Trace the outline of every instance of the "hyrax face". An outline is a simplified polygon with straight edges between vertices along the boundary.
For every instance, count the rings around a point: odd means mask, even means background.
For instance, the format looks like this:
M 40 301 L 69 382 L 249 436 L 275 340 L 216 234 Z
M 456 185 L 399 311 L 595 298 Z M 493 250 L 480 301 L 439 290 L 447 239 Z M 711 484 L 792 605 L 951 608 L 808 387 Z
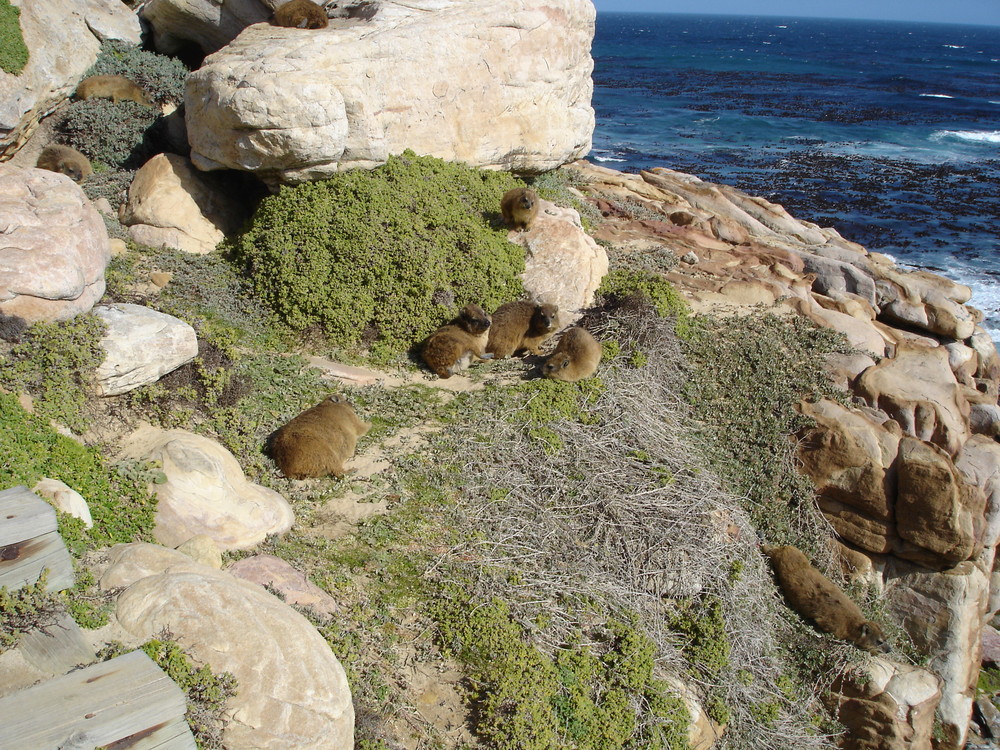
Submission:
M 550 332 L 553 330 L 558 312 L 557 306 L 550 304 L 545 304 L 538 307 L 532 319 L 532 329 L 530 333 L 535 335 Z
M 473 335 L 479 335 L 484 333 L 490 328 L 491 322 L 491 318 L 479 305 L 473 304 L 468 304 L 460 311 L 460 318 L 466 331 Z
M 542 369 L 544 377 L 559 379 L 559 374 L 571 366 L 572 360 L 569 354 L 563 353 L 556 353 L 549 357 L 543 365 Z
M 92 173 L 92 168 L 87 158 L 77 150 L 65 145 L 54 144 L 46 147 L 41 153 L 35 165 L 39 168 L 63 174 L 78 183 Z
M 888 653 L 892 650 L 881 628 L 877 623 L 871 622 L 864 622 L 859 625 L 857 629 L 857 633 L 853 640 L 854 644 L 860 648 L 874 655 L 882 653 Z

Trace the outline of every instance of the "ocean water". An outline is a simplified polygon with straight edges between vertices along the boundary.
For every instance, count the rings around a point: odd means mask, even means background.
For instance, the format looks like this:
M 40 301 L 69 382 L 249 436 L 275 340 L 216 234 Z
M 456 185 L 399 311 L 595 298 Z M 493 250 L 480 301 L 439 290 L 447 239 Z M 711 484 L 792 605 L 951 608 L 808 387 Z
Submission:
M 593 49 L 597 123 L 590 160 L 627 172 L 663 166 L 734 186 L 784 205 L 794 216 L 836 228 L 847 238 L 894 257 L 901 265 L 926 268 L 973 287 L 972 305 L 986 313 L 985 328 L 1000 342 L 1000 27 L 793 18 L 599 13 Z

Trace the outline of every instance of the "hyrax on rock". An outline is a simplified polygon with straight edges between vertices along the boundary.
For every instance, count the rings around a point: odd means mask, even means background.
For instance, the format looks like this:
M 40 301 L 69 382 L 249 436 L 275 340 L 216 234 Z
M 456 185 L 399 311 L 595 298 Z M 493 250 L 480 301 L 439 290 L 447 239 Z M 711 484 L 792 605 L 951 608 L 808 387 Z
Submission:
M 800 550 L 792 546 L 763 547 L 762 551 L 769 557 L 779 585 L 789 605 L 800 615 L 814 624 L 818 629 L 839 639 L 851 642 L 856 646 L 873 654 L 888 653 L 890 648 L 879 625 L 865 619 L 859 607 L 835 584 L 812 565 Z
M 43 149 L 36 163 L 37 168 L 61 173 L 69 177 L 76 182 L 79 182 L 92 173 L 92 167 L 87 157 L 72 147 L 56 144 L 52 144 Z
M 501 214 L 505 223 L 515 229 L 528 230 L 538 215 L 539 196 L 529 188 L 515 188 L 506 192 L 501 199 Z
M 575 382 L 591 376 L 595 373 L 602 356 L 601 344 L 585 329 L 580 327 L 572 327 L 565 332 L 560 339 L 554 352 L 547 358 L 542 367 L 542 372 L 545 377 L 567 382 Z
M 315 406 L 298 415 L 275 432 L 269 441 L 270 454 L 286 477 L 294 479 L 332 475 L 341 478 L 345 473 L 343 464 L 354 455 L 358 439 L 369 431 L 371 425 L 358 417 L 350 403 L 338 395 L 331 395 Z
M 469 304 L 462 308 L 458 317 L 447 325 L 441 327 L 429 336 L 422 348 L 422 358 L 431 370 L 444 380 L 472 363 L 473 358 L 484 359 L 491 359 L 493 355 L 486 353 L 485 349 L 491 324 L 491 318 L 478 304 Z
M 275 25 L 284 27 L 310 29 L 321 29 L 328 26 L 328 18 L 323 8 L 310 0 L 290 0 L 275 8 L 273 18 Z
M 486 350 L 497 358 L 509 357 L 521 350 L 526 350 L 531 354 L 540 354 L 539 345 L 554 333 L 556 316 L 559 310 L 555 305 L 538 303 L 522 300 L 503 304 L 493 313 Z
M 81 81 L 76 90 L 76 98 L 83 100 L 94 98 L 110 98 L 114 104 L 126 100 L 130 100 L 145 106 L 152 107 L 153 103 L 147 93 L 139 86 L 127 77 L 119 75 L 97 75 L 88 77 Z

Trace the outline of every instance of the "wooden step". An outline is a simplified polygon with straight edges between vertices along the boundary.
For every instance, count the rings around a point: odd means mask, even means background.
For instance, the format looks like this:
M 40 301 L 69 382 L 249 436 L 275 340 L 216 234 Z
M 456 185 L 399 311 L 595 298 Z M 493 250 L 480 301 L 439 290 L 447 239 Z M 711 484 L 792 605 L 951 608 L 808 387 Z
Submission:
M 57 530 L 56 514 L 53 507 L 23 486 L 17 486 L 0 492 L 0 585 L 12 590 L 36 582 L 43 569 L 48 569 L 47 586 L 48 591 L 57 591 L 73 587 L 74 579 L 72 561 Z
M 105 746 L 120 750 L 195 750 L 196 744 L 185 722 L 186 699 L 180 688 L 142 651 L 133 652 L 44 682 L 0 699 L 0 748 L 23 750 L 88 750 Z

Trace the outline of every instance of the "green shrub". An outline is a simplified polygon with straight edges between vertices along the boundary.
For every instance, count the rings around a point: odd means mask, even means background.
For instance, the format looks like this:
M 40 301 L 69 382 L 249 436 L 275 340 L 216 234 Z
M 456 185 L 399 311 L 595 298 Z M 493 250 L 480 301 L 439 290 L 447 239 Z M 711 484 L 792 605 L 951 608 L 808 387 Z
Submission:
M 524 249 L 507 241 L 505 229 L 499 225 L 498 208 L 501 194 L 516 183 L 508 174 L 470 168 L 409 152 L 372 171 L 354 170 L 323 181 L 287 188 L 262 202 L 247 232 L 231 245 L 233 258 L 244 267 L 258 296 L 296 330 L 319 326 L 334 346 L 353 348 L 369 345 L 373 356 L 388 357 L 406 350 L 455 314 L 460 306 L 473 301 L 489 311 L 524 294 L 518 276 L 524 269 Z
M 672 317 L 676 319 L 676 330 L 679 337 L 686 338 L 691 337 L 691 313 L 688 305 L 672 284 L 655 272 L 648 271 L 619 269 L 608 272 L 596 293 L 607 300 L 620 301 L 631 295 L 639 294 L 650 302 L 658 315 L 662 317 Z
M 443 587 L 431 607 L 439 628 L 439 641 L 443 649 L 464 663 L 473 686 L 475 731 L 491 747 L 501 750 L 547 750 L 553 748 L 574 748 L 578 750 L 613 750 L 618 747 L 652 750 L 681 750 L 687 747 L 687 731 L 691 718 L 682 700 L 671 694 L 666 683 L 653 677 L 655 646 L 631 621 L 611 620 L 588 640 L 580 633 L 550 657 L 533 645 L 524 626 L 515 620 L 507 603 L 495 597 L 487 601 L 471 601 L 467 589 L 455 584 Z
M 16 75 L 22 71 L 29 58 L 29 52 L 25 44 L 19 20 L 20 9 L 10 4 L 9 0 L 0 0 L 0 69 L 8 73 Z
M 107 40 L 103 44 L 97 59 L 83 77 L 98 75 L 122 75 L 140 85 L 156 103 L 173 102 L 178 104 L 183 102 L 185 81 L 189 72 L 187 68 L 180 60 L 147 50 L 120 40 Z
M 95 371 L 106 355 L 100 343 L 106 328 L 98 318 L 84 314 L 69 321 L 36 323 L 27 328 L 18 344 L 12 348 L 0 369 L 0 386 L 10 391 L 30 393 L 34 399 L 34 407 L 37 412 L 69 427 L 79 433 L 86 430 L 87 424 L 83 413 Z

